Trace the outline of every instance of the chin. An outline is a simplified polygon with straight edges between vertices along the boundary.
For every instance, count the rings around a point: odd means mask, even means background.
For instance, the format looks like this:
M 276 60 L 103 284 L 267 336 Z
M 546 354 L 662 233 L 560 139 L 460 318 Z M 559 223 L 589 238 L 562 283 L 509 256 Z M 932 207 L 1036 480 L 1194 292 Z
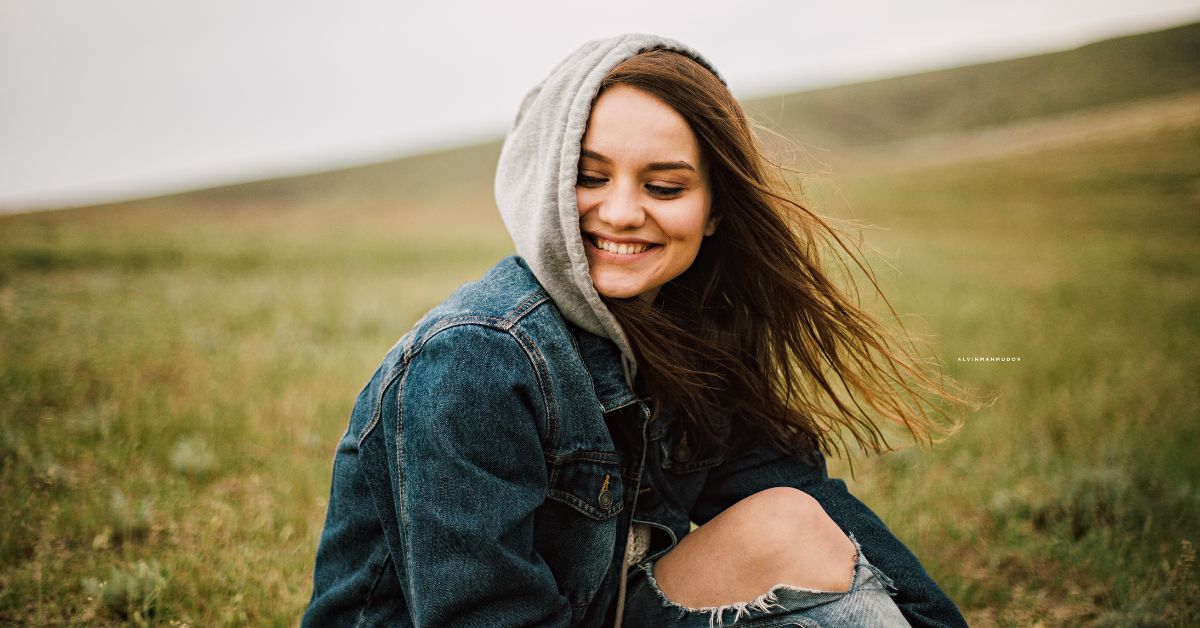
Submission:
M 602 297 L 618 299 L 626 299 L 633 298 L 641 294 L 643 292 L 641 291 L 633 289 L 619 290 L 621 289 L 614 290 L 597 287 L 597 291 Z
M 598 293 L 602 296 L 607 298 L 624 299 L 636 297 L 646 291 L 645 287 L 640 285 L 634 286 L 625 284 L 615 285 L 592 279 Z

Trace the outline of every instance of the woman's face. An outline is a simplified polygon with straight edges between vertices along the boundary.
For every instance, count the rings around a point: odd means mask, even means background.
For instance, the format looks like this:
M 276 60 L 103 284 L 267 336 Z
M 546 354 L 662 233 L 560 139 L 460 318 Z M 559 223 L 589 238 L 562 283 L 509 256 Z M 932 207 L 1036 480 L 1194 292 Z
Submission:
M 662 285 L 683 273 L 694 262 L 704 236 L 714 233 L 715 223 L 710 214 L 710 188 L 700 160 L 700 147 L 684 118 L 669 105 L 641 90 L 622 85 L 608 89 L 595 101 L 583 139 L 576 190 L 581 230 L 593 282 L 600 295 L 616 298 L 638 297 L 653 299 Z

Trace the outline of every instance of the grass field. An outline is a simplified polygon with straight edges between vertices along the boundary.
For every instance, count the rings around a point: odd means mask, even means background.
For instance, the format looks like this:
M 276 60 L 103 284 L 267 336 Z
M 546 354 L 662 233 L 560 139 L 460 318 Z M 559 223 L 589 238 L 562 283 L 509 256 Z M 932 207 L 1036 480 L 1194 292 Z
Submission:
M 332 453 L 357 391 L 385 352 L 421 313 L 511 250 L 489 194 L 495 146 L 484 146 L 428 168 L 403 197 L 361 181 L 350 187 L 316 183 L 301 193 L 243 187 L 93 208 L 0 217 L 0 504 L 0 624 L 292 624 L 307 602 L 315 546 L 323 520 Z M 993 149 L 987 157 L 853 169 L 806 181 L 814 203 L 824 212 L 880 225 L 864 232 L 879 279 L 909 329 L 925 335 L 950 374 L 999 398 L 969 417 L 959 433 L 928 451 L 909 449 L 857 462 L 852 487 L 907 542 L 975 625 L 1196 625 L 1200 620 L 1200 582 L 1194 562 L 1200 519 L 1200 237 L 1200 127 L 1183 125 L 1015 150 Z M 963 362 L 973 356 L 1014 356 L 1020 362 Z

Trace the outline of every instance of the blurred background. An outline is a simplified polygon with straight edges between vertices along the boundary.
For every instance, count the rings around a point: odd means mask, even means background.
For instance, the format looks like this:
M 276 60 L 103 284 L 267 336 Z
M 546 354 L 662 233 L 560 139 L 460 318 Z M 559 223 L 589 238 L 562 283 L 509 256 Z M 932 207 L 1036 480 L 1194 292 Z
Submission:
M 930 449 L 910 448 L 831 465 L 913 550 L 975 625 L 1196 625 L 1200 601 L 1194 546 L 1200 539 L 1200 239 L 1200 11 L 1195 2 L 1013 2 L 981 7 L 945 1 L 804 3 L 609 2 L 589 7 L 547 2 L 478 3 L 268 2 L 0 1 L 0 504 L 0 624 L 294 624 L 311 592 L 311 567 L 325 511 L 333 451 L 356 395 L 388 348 L 429 308 L 513 250 L 492 200 L 492 179 L 502 137 L 524 93 L 585 39 L 648 31 L 686 41 L 714 61 L 816 211 L 862 224 L 862 246 L 901 321 L 957 379 L 998 399 L 967 417 L 960 432 Z

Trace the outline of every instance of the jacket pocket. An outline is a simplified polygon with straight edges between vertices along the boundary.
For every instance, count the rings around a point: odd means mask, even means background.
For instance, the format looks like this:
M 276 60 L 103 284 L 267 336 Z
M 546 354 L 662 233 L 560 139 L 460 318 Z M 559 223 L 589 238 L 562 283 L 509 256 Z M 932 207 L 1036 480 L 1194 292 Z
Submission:
M 577 452 L 563 456 L 555 456 L 549 460 L 549 486 L 548 497 L 564 504 L 595 520 L 602 521 L 613 517 L 623 509 L 624 490 L 619 472 L 619 458 L 616 453 L 593 452 Z
M 571 604 L 573 621 L 582 618 L 601 590 L 612 564 L 617 540 L 618 514 L 623 510 L 624 492 L 618 454 L 606 452 L 581 451 L 563 455 L 547 455 L 549 488 L 546 501 L 535 516 L 535 547 L 553 573 L 559 589 Z

